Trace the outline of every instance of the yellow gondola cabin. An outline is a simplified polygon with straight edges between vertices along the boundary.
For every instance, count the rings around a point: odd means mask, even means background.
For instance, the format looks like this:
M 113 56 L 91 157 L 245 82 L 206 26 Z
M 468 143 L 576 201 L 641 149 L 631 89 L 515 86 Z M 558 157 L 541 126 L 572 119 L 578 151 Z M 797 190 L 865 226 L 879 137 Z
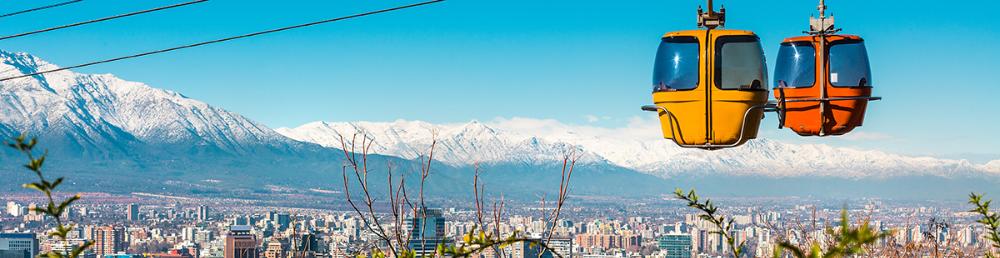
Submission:
M 664 138 L 673 140 L 678 146 L 713 150 L 738 146 L 757 136 L 758 128 L 769 96 L 767 70 L 759 38 L 752 31 L 714 29 L 725 24 L 725 8 L 715 13 L 709 0 L 709 12 L 705 13 L 699 8 L 699 26 L 706 29 L 672 32 L 663 35 L 656 57 L 653 75 L 653 106 L 643 106 L 644 110 L 658 112 Z

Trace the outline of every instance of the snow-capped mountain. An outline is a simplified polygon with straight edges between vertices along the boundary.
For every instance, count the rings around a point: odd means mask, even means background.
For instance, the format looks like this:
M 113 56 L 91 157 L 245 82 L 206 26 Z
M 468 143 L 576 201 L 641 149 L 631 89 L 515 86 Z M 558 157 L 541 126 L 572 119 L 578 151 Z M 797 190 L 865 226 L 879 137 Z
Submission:
M 718 151 L 706 151 L 680 148 L 658 137 L 655 121 L 636 121 L 623 128 L 605 128 L 567 125 L 551 120 L 517 118 L 496 120 L 484 123 L 475 121 L 463 124 L 433 124 L 417 121 L 398 121 L 386 123 L 362 122 L 313 122 L 294 128 L 278 128 L 278 132 L 295 139 L 331 147 L 340 147 L 339 135 L 351 136 L 358 132 L 363 132 L 376 140 L 371 152 L 412 159 L 425 151 L 434 134 L 442 146 L 435 155 L 447 163 L 460 166 L 480 162 L 496 163 L 511 162 L 541 163 L 558 161 L 567 150 L 575 150 L 584 154 L 583 163 L 606 163 L 666 178 L 680 176 L 721 174 L 743 176 L 791 177 L 810 176 L 856 179 L 867 178 L 887 178 L 903 176 L 931 176 L 946 177 L 961 176 L 1000 175 L 1000 160 L 986 164 L 974 164 L 965 160 L 953 160 L 928 157 L 913 157 L 882 152 L 833 147 L 815 144 L 791 144 L 763 139 L 754 140 L 744 146 Z
M 77 190 L 126 193 L 153 191 L 166 194 L 217 194 L 225 196 L 270 193 L 277 189 L 339 189 L 343 184 L 341 170 L 343 153 L 339 150 L 291 139 L 245 117 L 171 91 L 154 88 L 141 83 L 122 80 L 111 75 L 87 75 L 67 70 L 0 83 L 0 140 L 24 133 L 39 137 L 42 149 L 50 150 L 46 171 L 61 176 L 69 176 Z M 539 147 L 519 157 L 527 166 L 490 167 L 505 173 L 485 173 L 481 179 L 500 189 L 514 189 L 509 196 L 533 197 L 536 193 L 553 191 L 551 185 L 559 180 L 558 173 L 545 173 L 554 169 L 538 162 L 560 155 L 561 146 L 535 143 Z M 650 194 L 660 190 L 654 177 L 623 169 L 602 169 L 598 171 L 583 169 L 575 176 L 581 194 L 620 194 L 622 189 L 633 189 L 625 194 Z M 489 148 L 533 143 L 502 142 L 488 138 L 495 134 L 488 126 L 472 126 L 446 132 L 454 136 L 442 144 L 449 154 L 444 156 L 481 154 L 479 144 L 490 143 Z M 427 184 L 436 186 L 429 191 L 446 196 L 466 196 L 468 190 L 461 187 L 473 179 L 471 170 L 446 166 L 435 166 L 435 175 Z M 54 69 L 58 67 L 31 55 L 0 51 L 0 79 Z M 18 171 L 24 157 L 8 148 L 0 148 L 0 170 Z M 22 183 L 32 179 L 30 173 L 14 173 L 0 182 L 0 192 L 20 190 Z M 375 164 L 396 164 L 405 168 L 412 161 L 374 154 L 367 159 Z M 372 187 L 382 189 L 387 177 L 384 167 L 371 173 Z M 509 153 L 496 152 L 493 160 L 510 160 Z M 409 153 L 419 153 L 419 145 L 408 145 Z M 414 129 L 407 139 L 422 132 Z M 519 180 L 528 176 L 535 179 L 527 182 Z
M 537 137 L 525 136 L 495 129 L 483 123 L 475 121 L 460 125 L 437 125 L 419 121 L 401 121 L 391 123 L 374 123 L 370 122 L 340 123 L 312 122 L 294 129 L 278 128 L 277 131 L 291 138 L 333 148 L 342 148 L 341 136 L 345 140 L 365 136 L 374 141 L 370 151 L 374 153 L 401 157 L 408 159 L 414 159 L 427 154 L 433 141 L 437 140 L 435 159 L 456 166 L 470 165 L 476 162 L 483 163 L 519 163 L 531 165 L 545 164 L 554 161 L 561 161 L 565 155 L 578 155 L 581 162 L 592 163 L 606 162 L 598 155 L 591 152 L 582 152 L 573 145 L 561 142 L 552 142 Z
M 11 135 L 21 132 L 30 132 L 44 139 L 43 143 L 57 141 L 53 148 L 102 156 L 117 152 L 130 153 L 141 146 L 156 145 L 176 145 L 192 151 L 217 151 L 232 154 L 249 154 L 264 150 L 282 152 L 303 144 L 291 140 L 258 123 L 241 116 L 184 96 L 176 92 L 153 88 L 142 83 L 126 81 L 109 74 L 88 75 L 66 70 L 7 81 L 0 83 L 0 134 Z M 57 66 L 25 53 L 15 53 L 0 51 L 0 76 L 4 78 L 58 68 Z

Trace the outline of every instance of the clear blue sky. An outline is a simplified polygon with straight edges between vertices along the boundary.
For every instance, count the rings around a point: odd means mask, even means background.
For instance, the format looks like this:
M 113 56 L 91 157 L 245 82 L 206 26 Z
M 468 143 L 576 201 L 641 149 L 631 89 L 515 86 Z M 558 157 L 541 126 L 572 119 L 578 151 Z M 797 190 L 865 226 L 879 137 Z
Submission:
M 597 123 L 602 126 L 621 126 L 629 117 L 652 116 L 637 109 L 648 102 L 653 53 L 663 32 L 695 28 L 695 10 L 702 0 L 620 1 L 452 0 L 436 5 L 82 69 L 85 73 L 112 73 L 120 77 L 176 91 L 247 116 L 272 127 L 293 126 L 316 120 L 340 121 L 414 119 L 435 122 L 454 122 L 510 117 L 552 118 L 571 124 L 587 124 L 587 114 L 612 118 Z M 1000 38 L 1000 21 L 987 14 L 1000 7 L 996 1 L 949 2 L 931 1 L 900 1 L 832 0 L 827 2 L 844 32 L 865 36 L 873 66 L 875 93 L 886 99 L 872 105 L 865 126 L 855 138 L 800 139 L 789 131 L 777 131 L 772 115 L 764 124 L 764 135 L 794 142 L 822 143 L 878 149 L 909 154 L 1000 158 L 998 110 L 1000 51 L 993 46 Z M 258 1 L 212 0 L 205 3 L 156 13 L 0 42 L 0 49 L 28 52 L 63 66 L 82 62 L 407 3 L 403 1 Z M 772 69 L 778 43 L 785 37 L 800 35 L 816 5 L 815 1 L 733 0 L 718 2 L 728 7 L 728 28 L 753 30 L 761 36 Z M 169 1 L 86 0 L 76 4 L 0 20 L 0 31 L 3 35 L 173 3 Z M 5 12 L 41 5 L 40 0 L 7 0 L 0 11 Z

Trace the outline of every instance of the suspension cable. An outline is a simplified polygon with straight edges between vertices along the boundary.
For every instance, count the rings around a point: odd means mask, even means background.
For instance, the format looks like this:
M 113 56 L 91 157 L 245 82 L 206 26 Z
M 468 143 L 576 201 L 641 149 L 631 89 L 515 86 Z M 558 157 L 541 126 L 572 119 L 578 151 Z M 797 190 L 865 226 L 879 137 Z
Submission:
M 35 34 L 78 26 L 111 20 L 121 18 L 168 9 L 189 5 L 209 1 L 207 0 L 196 0 L 193 1 L 176 4 L 138 11 L 111 16 L 97 19 L 73 23 L 44 29 L 26 32 L 0 37 L 0 40 L 4 40 L 8 39 L 21 37 Z
M 79 2 L 84 1 L 82 0 L 70 0 L 72 1 L 68 1 L 49 5 L 33 8 L 14 12 L 0 15 L 0 18 L 8 17 L 26 13 L 42 10 L 57 7 Z
M 0 82 L 66 70 L 129 59 L 150 55 L 174 51 L 238 39 L 251 37 L 305 27 L 355 18 L 405 9 L 442 2 L 446 0 L 431 0 L 422 2 L 372 11 L 334 18 L 272 29 L 218 39 L 157 50 L 102 60 L 49 70 L 42 71 L 0 79 Z

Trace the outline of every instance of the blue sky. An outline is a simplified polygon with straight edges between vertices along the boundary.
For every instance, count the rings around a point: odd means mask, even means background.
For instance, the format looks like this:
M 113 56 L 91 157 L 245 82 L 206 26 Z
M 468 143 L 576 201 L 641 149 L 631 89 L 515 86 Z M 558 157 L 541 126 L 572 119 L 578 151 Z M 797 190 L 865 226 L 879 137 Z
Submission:
M 570 124 L 593 124 L 609 127 L 622 126 L 635 116 L 653 116 L 637 109 L 650 101 L 650 75 L 658 37 L 667 31 L 694 29 L 694 10 L 703 1 L 530 1 L 524 0 L 490 1 L 452 0 L 435 5 L 77 70 L 88 73 L 112 73 L 122 78 L 172 90 L 244 115 L 273 127 L 294 126 L 316 120 L 341 121 L 363 120 L 384 121 L 403 119 L 448 122 L 514 117 L 547 118 Z M 831 0 L 827 3 L 845 33 L 861 35 L 866 38 L 873 68 L 875 92 L 886 99 L 871 105 L 865 126 L 850 138 L 801 138 L 786 130 L 777 130 L 772 115 L 762 127 L 764 136 L 792 142 L 817 143 L 886 150 L 893 152 L 976 159 L 1000 158 L 998 110 L 1000 51 L 992 47 L 1000 38 L 1000 21 L 971 11 L 998 9 L 995 0 L 961 4 L 932 1 L 885 1 Z M 56 64 L 66 65 L 408 3 L 404 1 L 258 1 L 212 0 L 202 4 L 0 42 L 1 49 L 31 53 Z M 753 30 L 761 36 L 771 69 L 778 44 L 783 38 L 800 35 L 817 4 L 813 1 L 718 1 L 728 7 L 728 28 Z M 169 1 L 86 0 L 73 5 L 0 19 L 0 32 L 4 35 L 173 3 Z M 0 8 L 3 12 L 38 6 L 40 1 L 14 0 Z

